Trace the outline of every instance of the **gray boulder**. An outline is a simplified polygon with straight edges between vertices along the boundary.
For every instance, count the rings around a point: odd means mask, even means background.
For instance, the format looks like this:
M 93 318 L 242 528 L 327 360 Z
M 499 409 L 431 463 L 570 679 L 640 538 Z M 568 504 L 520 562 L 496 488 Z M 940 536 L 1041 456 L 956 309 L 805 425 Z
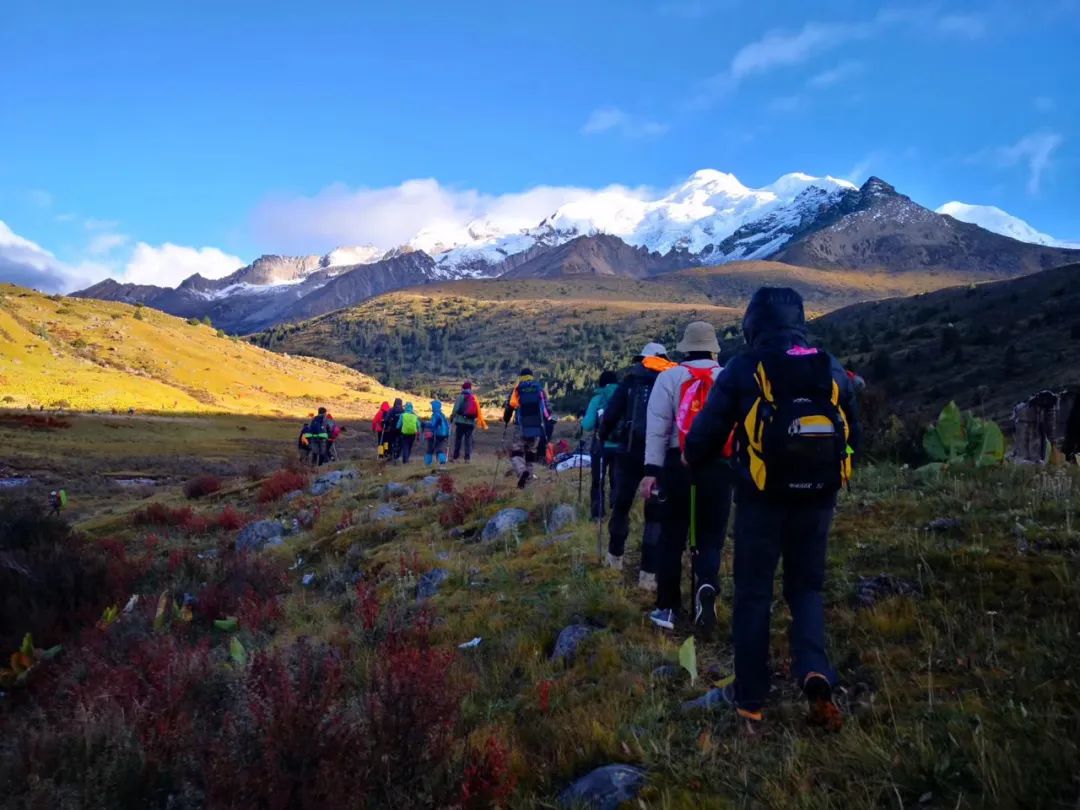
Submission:
M 573 624 L 564 628 L 557 638 L 551 658 L 553 662 L 563 661 L 568 664 L 572 664 L 576 656 L 580 644 L 590 635 L 594 632 L 594 628 L 583 624 Z
M 406 497 L 413 493 L 412 488 L 404 484 L 397 482 L 388 482 L 383 489 L 383 495 L 388 500 Z
M 502 538 L 514 532 L 518 526 L 525 524 L 528 520 L 528 512 L 520 508 L 506 508 L 497 513 L 484 527 L 481 537 L 482 541 L 486 543 Z
M 418 581 L 416 597 L 419 602 L 435 595 L 441 585 L 449 578 L 450 574 L 448 570 L 441 568 L 437 568 L 429 571 L 422 575 Z
M 576 509 L 572 504 L 562 503 L 555 507 L 548 518 L 546 526 L 546 530 L 548 534 L 556 534 L 560 532 L 568 526 L 576 522 L 577 518 L 577 513 Z
M 234 546 L 238 552 L 259 551 L 269 546 L 277 546 L 283 543 L 284 528 L 281 522 L 276 520 L 262 520 L 247 525 L 239 533 Z
M 426 490 L 431 490 L 437 488 L 440 482 L 440 475 L 428 475 L 420 481 L 420 486 Z
M 310 489 L 310 493 L 315 496 L 320 496 L 326 494 L 332 489 L 340 485 L 346 481 L 356 479 L 356 472 L 352 470 L 338 470 L 329 472 L 319 476 L 312 484 Z
M 374 521 L 393 521 L 404 517 L 404 512 L 392 505 L 388 504 L 381 504 L 373 510 L 371 517 Z
M 559 806 L 565 808 L 585 807 L 591 810 L 617 810 L 624 803 L 634 800 L 646 780 L 646 773 L 642 769 L 622 764 L 613 764 L 598 768 L 576 781 L 562 792 L 558 798 Z

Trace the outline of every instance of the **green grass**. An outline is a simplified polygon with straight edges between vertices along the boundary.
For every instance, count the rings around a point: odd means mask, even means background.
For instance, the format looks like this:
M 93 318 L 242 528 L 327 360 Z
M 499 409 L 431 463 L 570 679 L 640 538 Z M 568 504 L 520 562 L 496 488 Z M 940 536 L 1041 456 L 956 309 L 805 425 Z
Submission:
M 474 465 L 450 468 L 457 489 L 495 481 L 499 500 L 468 517 L 465 526 L 480 526 L 498 507 L 520 504 L 534 516 L 517 537 L 487 545 L 452 537 L 436 520 L 442 507 L 420 492 L 404 501 L 407 518 L 390 531 L 366 519 L 388 479 L 414 483 L 426 472 L 421 466 L 378 468 L 361 442 L 346 453 L 363 478 L 320 499 L 317 523 L 272 553 L 282 560 L 306 559 L 283 603 L 285 623 L 273 637 L 244 636 L 253 652 L 303 635 L 329 641 L 357 632 L 350 592 L 328 587 L 356 565 L 374 585 L 386 609 L 408 617 L 418 574 L 439 565 L 452 574 L 430 603 L 438 618 L 433 631 L 437 646 L 449 649 L 480 635 L 480 648 L 456 653 L 457 672 L 470 686 L 456 730 L 463 740 L 494 736 L 507 743 L 519 782 L 509 807 L 543 808 L 565 784 L 595 766 L 617 761 L 639 764 L 650 774 L 643 806 L 663 808 L 747 806 L 822 808 L 879 807 L 1074 807 L 1079 796 L 1080 708 L 1074 673 L 1080 660 L 1080 478 L 1076 470 L 1009 467 L 928 479 L 890 465 L 861 468 L 851 492 L 843 494 L 831 543 L 826 597 L 831 653 L 845 684 L 840 698 L 849 720 L 841 733 L 829 737 L 804 726 L 802 700 L 779 673 L 763 735 L 741 735 L 730 713 L 683 716 L 679 704 L 706 691 L 708 682 L 660 685 L 650 678 L 654 667 L 674 660 L 681 633 L 672 638 L 651 629 L 644 617 L 649 602 L 634 589 L 635 569 L 619 575 L 596 564 L 594 524 L 574 525 L 570 538 L 551 543 L 542 530 L 543 518 L 556 503 L 577 501 L 577 477 L 545 474 L 526 493 L 519 493 L 487 450 Z M 284 423 L 264 422 L 235 442 L 228 421 L 207 420 L 176 426 L 150 421 L 132 423 L 130 442 L 158 447 L 160 470 L 181 469 L 180 457 L 212 463 L 222 455 L 248 455 L 268 471 L 293 447 Z M 71 458 L 73 476 L 96 464 L 107 470 L 126 458 L 87 423 L 39 444 L 20 434 L 3 437 L 21 457 L 54 453 L 57 474 Z M 120 537 L 134 548 L 142 544 L 145 532 L 130 528 L 122 514 L 143 501 L 120 494 L 87 507 L 74 497 L 72 509 L 92 536 Z M 857 577 L 890 573 L 916 584 L 922 595 L 885 599 L 870 610 L 854 606 Z M 582 619 L 599 627 L 570 667 L 548 661 L 553 642 L 564 625 Z M 213 503 L 288 518 L 312 501 L 260 506 L 251 487 L 238 478 Z M 723 675 L 731 671 L 732 650 L 725 640 L 699 645 L 699 667 Z M 773 620 L 773 658 L 779 671 L 786 667 L 787 610 L 778 603 Z M 722 570 L 721 631 L 730 626 L 730 549 Z M 945 535 L 926 532 L 926 523 L 937 517 L 958 518 L 961 528 Z M 153 498 L 180 504 L 178 480 L 160 488 Z M 321 585 L 309 591 L 298 582 L 303 571 L 315 572 Z

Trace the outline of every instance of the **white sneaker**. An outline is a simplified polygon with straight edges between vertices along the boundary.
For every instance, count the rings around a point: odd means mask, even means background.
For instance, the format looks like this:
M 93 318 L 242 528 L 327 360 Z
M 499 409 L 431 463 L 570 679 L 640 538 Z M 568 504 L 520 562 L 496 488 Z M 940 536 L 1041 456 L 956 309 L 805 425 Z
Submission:
M 623 568 L 623 560 L 622 556 L 617 556 L 608 552 L 605 561 L 605 566 L 612 569 L 621 571 Z
M 639 574 L 638 587 L 642 590 L 651 593 L 655 593 L 657 589 L 656 574 L 642 571 Z

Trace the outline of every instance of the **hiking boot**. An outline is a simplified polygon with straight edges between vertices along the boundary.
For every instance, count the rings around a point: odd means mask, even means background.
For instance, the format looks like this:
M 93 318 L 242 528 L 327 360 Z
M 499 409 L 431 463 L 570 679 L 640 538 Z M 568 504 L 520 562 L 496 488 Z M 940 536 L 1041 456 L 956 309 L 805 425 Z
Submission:
M 655 593 L 657 589 L 656 574 L 642 571 L 639 573 L 638 588 L 649 593 Z
M 605 559 L 605 567 L 615 570 L 621 571 L 623 568 L 623 560 L 622 556 L 618 556 L 608 552 Z
M 526 486 L 531 476 L 530 472 L 522 473 L 518 479 L 517 485 L 518 489 L 524 489 Z
M 803 689 L 809 704 L 808 723 L 813 726 L 819 727 L 831 732 L 837 732 L 841 730 L 844 721 L 842 713 L 833 699 L 832 688 L 827 678 L 819 673 L 810 673 L 803 682 Z
M 675 625 L 675 611 L 671 609 L 655 609 L 650 613 L 649 618 L 653 624 L 661 628 L 669 630 L 673 630 Z
M 715 607 L 716 591 L 712 585 L 704 584 L 698 589 L 695 599 L 695 625 L 707 639 L 711 637 L 716 625 L 716 612 Z

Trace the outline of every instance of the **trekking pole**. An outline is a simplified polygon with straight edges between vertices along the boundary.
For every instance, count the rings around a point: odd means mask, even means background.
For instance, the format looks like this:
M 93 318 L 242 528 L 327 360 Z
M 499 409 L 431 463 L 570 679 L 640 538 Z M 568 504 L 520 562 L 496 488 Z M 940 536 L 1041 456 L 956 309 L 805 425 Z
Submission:
M 584 448 L 584 441 L 579 439 L 579 444 L 577 450 L 577 463 L 579 472 L 578 499 L 578 505 L 581 506 L 582 500 L 583 476 L 583 468 L 582 459 Z
M 606 502 L 605 503 L 604 484 L 605 469 L 603 452 L 599 453 L 600 463 L 599 467 L 600 475 L 600 486 L 599 490 L 601 515 L 597 520 L 597 552 L 599 564 L 603 564 L 604 559 L 602 538 L 605 508 Z
M 690 490 L 690 536 L 689 540 L 690 554 L 690 574 L 691 592 L 690 613 L 691 617 L 695 617 L 696 607 L 696 580 L 694 563 L 697 553 L 697 484 L 692 484 Z

